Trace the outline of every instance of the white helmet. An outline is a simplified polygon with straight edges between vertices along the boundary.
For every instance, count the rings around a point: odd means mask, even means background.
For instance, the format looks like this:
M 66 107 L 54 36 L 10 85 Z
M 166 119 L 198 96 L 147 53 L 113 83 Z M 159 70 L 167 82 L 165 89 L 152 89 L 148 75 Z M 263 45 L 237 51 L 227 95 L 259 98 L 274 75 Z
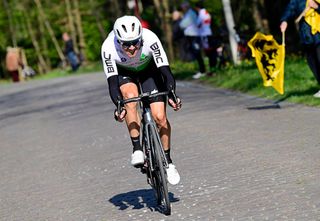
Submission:
M 142 27 L 141 23 L 137 17 L 133 16 L 122 16 L 115 21 L 114 25 L 113 30 L 118 40 L 122 42 L 140 40 L 140 39 L 142 35 Z

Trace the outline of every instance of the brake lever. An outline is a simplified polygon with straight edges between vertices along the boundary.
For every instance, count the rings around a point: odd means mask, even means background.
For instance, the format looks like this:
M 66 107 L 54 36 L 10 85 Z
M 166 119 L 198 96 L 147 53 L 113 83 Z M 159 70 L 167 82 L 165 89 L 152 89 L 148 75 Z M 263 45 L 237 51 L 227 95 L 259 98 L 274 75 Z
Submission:
M 122 104 L 121 100 L 118 100 L 117 103 L 117 110 L 118 114 L 120 114 L 122 109 L 122 105 L 120 104 Z
M 172 96 L 172 101 L 173 99 L 174 103 L 177 103 L 178 101 L 177 97 L 174 91 L 175 90 L 171 90 L 170 92 Z
M 116 107 L 117 105 L 117 107 L 115 111 L 116 112 L 117 112 L 120 117 L 120 115 L 121 113 L 124 108 L 123 107 L 123 102 L 120 96 L 118 96 L 117 103 Z M 114 117 L 116 121 L 118 120 L 115 113 L 114 112 Z

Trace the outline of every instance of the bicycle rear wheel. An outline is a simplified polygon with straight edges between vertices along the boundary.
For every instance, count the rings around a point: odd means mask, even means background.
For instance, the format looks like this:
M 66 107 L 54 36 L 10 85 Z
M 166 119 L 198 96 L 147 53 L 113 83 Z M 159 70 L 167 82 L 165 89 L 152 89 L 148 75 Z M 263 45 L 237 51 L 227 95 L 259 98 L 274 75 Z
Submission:
M 153 155 L 154 169 L 155 187 L 158 205 L 160 205 L 164 207 L 164 212 L 167 216 L 171 214 L 171 207 L 169 198 L 167 181 L 166 174 L 164 167 L 164 160 L 161 151 L 162 146 L 160 142 L 159 135 L 155 128 L 154 127 L 150 127 L 150 144 L 154 154 Z

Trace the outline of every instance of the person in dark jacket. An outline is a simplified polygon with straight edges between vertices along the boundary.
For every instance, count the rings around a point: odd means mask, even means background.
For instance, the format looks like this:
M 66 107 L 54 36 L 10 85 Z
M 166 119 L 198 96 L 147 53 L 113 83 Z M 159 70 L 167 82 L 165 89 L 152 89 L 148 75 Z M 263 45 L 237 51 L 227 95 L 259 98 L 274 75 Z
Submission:
M 177 50 L 178 58 L 183 61 L 189 62 L 195 60 L 194 56 L 193 55 L 189 49 L 188 51 L 188 42 L 185 36 L 183 31 L 180 27 L 180 23 L 182 19 L 182 14 L 180 11 L 176 10 L 172 12 L 172 38 L 174 46 L 178 49 Z
M 62 36 L 63 40 L 65 43 L 65 47 L 64 52 L 67 57 L 72 69 L 72 71 L 76 71 L 79 68 L 80 64 L 79 60 L 74 50 L 72 39 L 70 38 L 69 34 L 65 32 Z
M 320 87 L 320 33 L 318 32 L 313 34 L 312 31 L 311 26 L 306 22 L 304 18 L 303 18 L 298 21 L 300 38 L 302 44 L 305 52 L 307 61 L 309 66 L 313 73 Z M 281 22 L 280 27 L 281 32 L 285 32 L 287 28 L 288 24 L 288 20 L 297 18 L 305 12 L 306 6 L 306 0 L 291 0 L 287 6 L 281 18 Z M 316 13 L 320 13 L 320 6 L 318 2 L 314 0 L 309 0 L 307 7 L 314 9 Z M 320 98 L 320 90 L 314 94 L 314 97 Z

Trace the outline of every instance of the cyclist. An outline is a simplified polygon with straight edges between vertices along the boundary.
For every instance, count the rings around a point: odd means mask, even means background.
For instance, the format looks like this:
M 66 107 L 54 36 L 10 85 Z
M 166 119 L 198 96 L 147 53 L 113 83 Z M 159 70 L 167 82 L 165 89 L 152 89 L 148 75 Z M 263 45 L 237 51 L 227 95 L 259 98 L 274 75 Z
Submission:
M 158 37 L 150 30 L 142 27 L 141 23 L 136 16 L 124 16 L 118 18 L 114 24 L 113 31 L 111 31 L 102 45 L 101 52 L 102 60 L 109 87 L 109 92 L 111 99 L 116 106 L 120 99 L 126 99 L 138 96 L 138 86 L 137 81 L 140 82 L 143 92 L 148 92 L 155 93 L 159 91 L 171 91 L 175 92 L 176 85 L 175 80 L 172 74 L 166 54 Z M 165 154 L 169 164 L 167 171 L 168 182 L 173 185 L 178 184 L 180 180 L 180 176 L 170 156 L 170 144 L 171 128 L 166 113 L 166 99 L 163 95 L 149 99 L 152 115 L 158 127 Z M 120 122 L 125 120 L 131 139 L 133 147 L 133 152 L 131 156 L 131 164 L 136 167 L 143 165 L 145 157 L 140 142 L 140 124 L 137 112 L 137 103 L 129 103 L 119 112 L 115 110 L 114 115 L 116 120 Z M 168 103 L 176 111 L 181 108 L 181 101 L 178 97 L 176 104 L 169 93 Z

